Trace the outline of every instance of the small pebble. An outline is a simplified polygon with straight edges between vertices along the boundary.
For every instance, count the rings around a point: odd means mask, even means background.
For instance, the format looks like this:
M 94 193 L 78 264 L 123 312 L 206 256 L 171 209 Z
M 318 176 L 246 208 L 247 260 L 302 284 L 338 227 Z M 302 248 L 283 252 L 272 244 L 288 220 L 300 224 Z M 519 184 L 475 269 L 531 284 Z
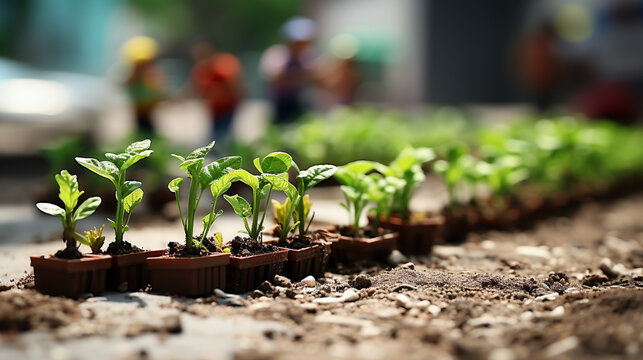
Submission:
M 408 262 L 401 264 L 397 267 L 404 269 L 414 270 L 415 269 L 415 265 L 411 262 Z
M 301 283 L 308 287 L 314 287 L 316 286 L 316 282 L 314 277 L 310 275 L 301 280 Z
M 403 294 L 397 294 L 395 298 L 397 305 L 402 307 L 406 309 L 410 309 L 412 308 L 412 304 L 411 300 L 407 295 Z
M 396 266 L 400 264 L 408 262 L 409 260 L 407 257 L 398 250 L 393 250 L 390 254 L 387 259 L 389 264 L 393 266 Z
M 428 312 L 433 315 L 436 316 L 441 312 L 441 308 L 436 305 L 430 305 L 427 309 Z
M 262 291 L 264 293 L 272 293 L 274 290 L 273 286 L 270 282 L 266 281 L 264 281 L 259 285 L 258 290 Z
M 372 281 L 371 280 L 367 275 L 359 275 L 352 281 L 352 285 L 357 289 L 363 289 L 368 288 L 372 285 Z
M 274 279 L 273 280 L 273 284 L 276 286 L 278 286 L 286 288 L 290 288 L 292 285 L 291 280 L 286 277 L 279 275 L 275 275 Z
M 358 293 L 355 291 L 351 289 L 347 289 L 343 294 L 342 298 L 344 302 L 353 302 L 359 300 L 360 297 Z

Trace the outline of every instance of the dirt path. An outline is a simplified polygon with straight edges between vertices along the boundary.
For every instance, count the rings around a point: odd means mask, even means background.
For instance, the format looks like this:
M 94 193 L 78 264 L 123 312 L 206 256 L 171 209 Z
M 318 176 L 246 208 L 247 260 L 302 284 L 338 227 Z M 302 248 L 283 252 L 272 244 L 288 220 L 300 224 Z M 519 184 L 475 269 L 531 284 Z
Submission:
M 29 290 L 11 290 L 0 292 L 0 330 L 3 334 L 0 358 L 70 358 L 91 356 L 95 358 L 157 358 L 314 359 L 340 358 L 349 359 L 492 359 L 575 358 L 579 359 L 642 358 L 643 347 L 643 193 L 611 203 L 586 203 L 573 216 L 550 218 L 528 231 L 509 233 L 493 232 L 471 235 L 468 242 L 459 246 L 437 246 L 432 257 L 415 259 L 395 267 L 366 263 L 359 273 L 345 275 L 329 273 L 312 288 L 297 283 L 289 287 L 264 284 L 259 291 L 247 298 L 215 296 L 201 299 L 179 299 L 142 293 L 113 294 L 80 302 L 46 297 Z

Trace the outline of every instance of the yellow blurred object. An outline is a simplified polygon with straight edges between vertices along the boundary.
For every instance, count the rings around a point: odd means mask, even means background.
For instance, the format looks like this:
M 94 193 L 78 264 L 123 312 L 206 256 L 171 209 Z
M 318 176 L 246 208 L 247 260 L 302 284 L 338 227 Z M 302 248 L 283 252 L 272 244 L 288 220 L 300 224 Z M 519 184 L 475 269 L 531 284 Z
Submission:
M 356 56 L 359 51 L 359 42 L 357 38 L 353 35 L 349 34 L 343 34 L 336 36 L 331 40 L 330 47 L 331 53 L 336 57 L 340 59 L 350 59 Z
M 566 41 L 575 43 L 587 40 L 595 32 L 595 21 L 589 9 L 586 5 L 576 4 L 566 4 L 561 7 L 557 13 L 554 22 L 555 28 L 560 38 Z
M 130 39 L 122 46 L 121 52 L 124 59 L 132 63 L 135 63 L 143 61 L 148 61 L 154 59 L 158 53 L 158 43 L 152 38 L 144 36 L 138 36 Z

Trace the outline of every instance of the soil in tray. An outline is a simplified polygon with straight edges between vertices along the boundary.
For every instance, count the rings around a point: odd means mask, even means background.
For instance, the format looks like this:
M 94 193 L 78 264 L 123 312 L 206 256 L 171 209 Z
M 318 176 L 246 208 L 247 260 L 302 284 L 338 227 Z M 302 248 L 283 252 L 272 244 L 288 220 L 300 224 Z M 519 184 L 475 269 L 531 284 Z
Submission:
M 313 246 L 317 244 L 324 245 L 326 240 L 327 240 L 332 236 L 327 230 L 321 229 L 313 232 L 309 234 L 302 236 L 293 236 L 289 237 L 285 240 L 281 239 L 277 243 L 279 247 L 286 248 L 294 250 L 298 250 Z M 273 236 L 279 238 L 281 234 L 279 226 L 275 226 L 275 227 L 271 232 Z
M 115 242 L 110 243 L 106 251 L 102 252 L 103 254 L 110 255 L 122 255 L 136 253 L 144 251 L 144 250 L 126 241 L 122 241 L 119 245 Z
M 53 256 L 57 258 L 70 260 L 79 259 L 83 258 L 83 254 L 76 248 L 65 248 L 67 249 L 57 251 Z
M 280 249 L 276 245 L 272 244 L 260 243 L 248 237 L 244 237 L 236 236 L 230 243 L 230 248 L 232 256 L 239 257 L 244 257 L 276 252 Z
M 374 238 L 383 235 L 383 233 L 380 233 L 372 229 L 372 227 L 364 227 L 360 229 L 360 233 L 358 234 L 355 233 L 355 229 L 351 226 L 337 226 L 335 231 L 338 231 L 340 235 L 353 238 Z

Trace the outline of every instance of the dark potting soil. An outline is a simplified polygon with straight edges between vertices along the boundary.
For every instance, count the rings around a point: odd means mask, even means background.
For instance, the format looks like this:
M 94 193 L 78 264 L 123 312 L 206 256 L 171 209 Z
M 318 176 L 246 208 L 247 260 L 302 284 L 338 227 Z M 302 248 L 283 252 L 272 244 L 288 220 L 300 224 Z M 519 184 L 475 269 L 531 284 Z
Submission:
M 122 241 L 119 245 L 115 242 L 110 243 L 107 249 L 103 254 L 112 255 L 122 255 L 136 253 L 144 251 L 144 250 L 126 241 Z
M 57 258 L 70 260 L 79 259 L 83 257 L 83 254 L 75 248 L 73 249 L 66 249 L 57 251 L 54 256 L 55 257 Z
M 268 244 L 260 243 L 257 241 L 248 237 L 243 237 L 237 236 L 231 241 L 230 245 L 231 255 L 238 257 L 244 257 L 276 252 L 280 249 L 276 245 L 272 244 Z
M 211 253 L 209 249 L 197 246 L 193 246 L 189 249 L 183 244 L 176 242 L 168 242 L 168 249 L 169 249 L 168 253 L 170 256 L 181 257 L 196 257 L 205 256 Z M 205 246 L 205 240 L 204 243 Z
M 361 228 L 359 234 L 357 234 L 352 226 L 340 226 L 336 228 L 336 232 L 337 231 L 343 236 L 355 238 L 373 238 L 383 235 L 376 231 L 370 227 L 365 227 Z
M 325 230 L 318 230 L 312 233 L 302 236 L 293 236 L 283 240 L 280 239 L 278 246 L 296 250 L 312 246 L 318 244 L 322 244 L 323 246 L 323 241 L 328 239 L 331 235 Z M 278 231 L 272 234 L 275 236 L 279 236 Z

